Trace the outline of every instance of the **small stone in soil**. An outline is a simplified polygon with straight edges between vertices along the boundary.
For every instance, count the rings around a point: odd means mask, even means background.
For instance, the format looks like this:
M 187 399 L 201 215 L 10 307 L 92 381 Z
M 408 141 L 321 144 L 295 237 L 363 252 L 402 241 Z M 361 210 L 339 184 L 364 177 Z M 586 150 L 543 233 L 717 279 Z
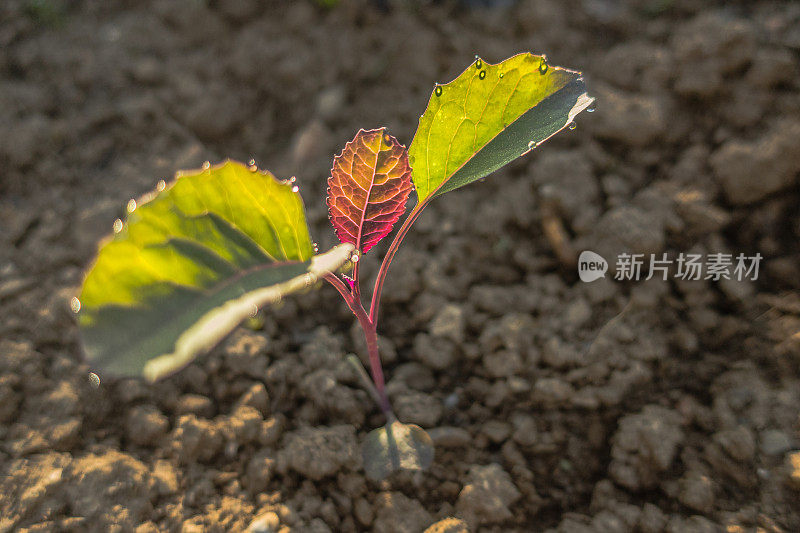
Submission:
M 358 452 L 354 426 L 349 425 L 340 425 L 331 427 L 305 427 L 287 434 L 284 439 L 284 446 L 279 455 L 279 465 L 285 464 L 301 474 L 314 480 L 318 480 L 347 468 L 356 468 L 359 463 L 360 456 Z
M 448 517 L 433 524 L 424 531 L 424 533 L 469 533 L 467 525 L 464 521 L 454 517 Z
M 408 391 L 399 395 L 393 399 L 393 406 L 396 412 L 398 419 L 405 423 L 416 424 L 422 427 L 435 427 L 442 415 L 443 409 L 440 401 L 434 396 L 420 392 L 414 391 Z
M 503 421 L 497 420 L 489 420 L 482 425 L 481 432 L 487 436 L 491 442 L 498 444 L 504 442 L 508 437 L 511 431 L 511 428 L 509 424 Z
M 446 338 L 458 344 L 464 341 L 465 319 L 463 309 L 460 307 L 452 304 L 448 304 L 439 311 L 431 322 L 429 327 L 429 331 L 432 336 Z
M 140 405 L 132 408 L 128 413 L 125 426 L 127 438 L 132 442 L 140 446 L 156 445 L 159 439 L 166 433 L 169 428 L 169 419 L 159 411 L 155 406 L 149 405 Z
M 661 509 L 652 503 L 647 503 L 643 506 L 639 521 L 639 527 L 642 533 L 661 533 L 667 522 L 667 517 Z
M 241 396 L 236 405 L 240 406 L 244 405 L 253 407 L 259 410 L 264 415 L 268 414 L 269 404 L 269 396 L 263 383 L 257 382 L 250 386 L 246 392 Z
M 660 480 L 659 474 L 668 469 L 684 437 L 680 425 L 681 418 L 678 413 L 657 405 L 648 405 L 639 413 L 625 416 L 620 420 L 618 430 L 612 439 L 611 462 L 608 473 L 616 482 L 625 487 L 634 490 L 656 486 Z
M 248 464 L 243 481 L 245 488 L 254 494 L 258 494 L 266 490 L 267 486 L 273 475 L 275 462 L 272 450 L 261 450 L 252 457 Z
M 185 394 L 179 398 L 176 406 L 175 407 L 175 413 L 178 415 L 192 414 L 201 417 L 207 418 L 212 417 L 214 408 L 212 400 L 206 396 L 195 394 Z
M 218 427 L 213 423 L 207 420 L 198 418 L 192 414 L 180 416 L 172 433 L 172 446 L 176 451 L 181 460 L 187 464 L 196 460 L 207 461 L 214 457 L 221 450 L 223 443 L 223 437 Z
M 800 451 L 796 451 L 787 455 L 786 460 L 786 466 L 789 482 L 795 489 L 800 490 Z
M 769 456 L 774 456 L 781 455 L 790 449 L 792 446 L 791 442 L 787 434 L 779 430 L 772 429 L 762 432 L 759 446 L 762 453 Z
M 416 533 L 422 530 L 432 522 L 432 518 L 423 506 L 417 500 L 411 499 L 399 492 L 378 494 L 376 507 L 378 508 L 372 531 L 379 533 Z
M 723 430 L 715 434 L 713 438 L 731 457 L 738 461 L 751 461 L 755 453 L 755 439 L 751 430 L 744 426 L 738 426 L 733 429 Z
M 708 513 L 713 508 L 714 500 L 714 493 L 712 481 L 709 477 L 697 471 L 690 471 L 680 480 L 680 488 L 679 499 L 683 504 L 692 509 L 704 513 Z
M 449 367 L 455 359 L 456 346 L 450 338 L 442 337 L 437 337 L 421 333 L 414 338 L 413 350 L 422 363 L 435 370 L 443 370 Z
M 464 486 L 457 500 L 456 507 L 458 516 L 466 519 L 474 529 L 478 524 L 490 524 L 503 522 L 513 516 L 509 508 L 522 496 L 508 474 L 497 463 L 484 466 L 474 466 L 470 469 L 469 476 L 470 481 Z
M 274 512 L 270 511 L 256 517 L 249 525 L 247 529 L 247 533 L 277 533 L 280 522 L 278 515 Z
M 431 428 L 428 432 L 436 447 L 453 448 L 464 447 L 468 446 L 471 441 L 471 434 L 466 430 L 462 428 L 446 426 Z

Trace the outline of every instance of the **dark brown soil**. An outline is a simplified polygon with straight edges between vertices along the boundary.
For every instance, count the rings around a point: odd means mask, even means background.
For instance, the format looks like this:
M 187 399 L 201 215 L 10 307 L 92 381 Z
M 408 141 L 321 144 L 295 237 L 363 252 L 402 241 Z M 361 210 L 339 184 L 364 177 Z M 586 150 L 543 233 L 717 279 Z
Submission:
M 0 488 L 0 531 L 387 531 L 504 531 L 613 532 L 800 531 L 800 209 L 800 91 L 800 4 L 789 2 L 530 0 L 484 10 L 456 3 L 344 1 L 328 11 L 309 1 L 202 0 L 4 0 L 0 5 Z M 90 380 L 67 305 L 97 244 L 127 203 L 176 170 L 227 157 L 255 161 L 283 177 L 297 175 L 321 249 L 333 244 L 323 197 L 332 155 L 361 127 L 385 126 L 408 145 L 434 81 L 449 81 L 478 53 L 492 63 L 523 50 L 547 53 L 552 63 L 584 70 L 598 110 L 508 169 L 431 204 L 395 261 L 385 293 L 381 330 L 391 395 L 400 419 L 427 427 L 438 444 L 435 464 L 426 473 L 399 473 L 378 485 L 364 478 L 357 443 L 383 420 L 342 358 L 362 346 L 351 317 L 331 287 L 294 299 L 265 315 L 263 330 L 241 329 L 208 357 L 153 387 L 137 380 Z M 761 253 L 764 259 L 756 282 L 578 280 L 569 253 L 585 248 L 612 259 L 621 253 Z M 373 268 L 382 247 L 364 258 Z M 553 249 L 560 230 L 567 248 Z

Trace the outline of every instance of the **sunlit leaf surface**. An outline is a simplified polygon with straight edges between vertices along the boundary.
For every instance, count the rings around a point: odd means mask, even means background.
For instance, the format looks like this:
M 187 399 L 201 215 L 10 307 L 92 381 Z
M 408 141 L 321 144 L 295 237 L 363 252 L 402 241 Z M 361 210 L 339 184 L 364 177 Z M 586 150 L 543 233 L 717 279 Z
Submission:
M 431 438 L 422 428 L 413 424 L 404 424 L 396 420 L 392 420 L 384 426 L 370 432 L 367 436 L 362 448 L 363 463 L 367 476 L 375 480 L 382 480 L 396 470 L 426 470 L 432 463 L 434 456 L 434 446 Z
M 524 52 L 493 66 L 478 59 L 452 82 L 435 87 L 409 150 L 414 182 L 420 202 L 465 185 L 483 177 L 521 156 L 570 124 L 577 115 L 595 100 L 588 95 L 580 72 L 548 65 L 544 57 Z
M 341 154 L 335 157 L 330 177 L 327 203 L 332 224 L 341 242 L 354 244 L 364 254 L 392 230 L 393 225 L 404 212 L 407 198 L 412 187 L 407 150 L 395 138 L 387 134 L 383 128 L 372 130 L 360 130 L 352 141 L 347 143 Z
M 112 375 L 143 375 L 153 380 L 180 369 L 219 341 L 263 304 L 279 300 L 283 295 L 311 285 L 321 275 L 346 263 L 353 248 L 345 245 L 314 258 L 302 201 L 292 181 L 278 181 L 270 173 L 253 170 L 239 163 L 229 161 L 217 166 L 179 173 L 173 184 L 159 183 L 157 190 L 142 199 L 129 201 L 127 220 L 114 222 L 114 234 L 102 244 L 95 262 L 89 271 L 78 299 L 73 302 L 73 310 L 79 311 L 79 324 L 85 353 L 91 367 Z

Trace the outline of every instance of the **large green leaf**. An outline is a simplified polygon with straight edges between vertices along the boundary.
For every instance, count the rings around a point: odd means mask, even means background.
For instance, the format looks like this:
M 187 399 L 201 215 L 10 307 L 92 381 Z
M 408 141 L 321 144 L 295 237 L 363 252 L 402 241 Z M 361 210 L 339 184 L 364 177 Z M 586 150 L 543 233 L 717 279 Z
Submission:
M 413 179 L 420 203 L 430 197 L 458 188 L 481 178 L 519 157 L 570 124 L 576 115 L 589 106 L 594 99 L 588 95 L 580 72 L 548 65 L 543 57 L 524 52 L 493 66 L 478 59 L 452 82 L 435 87 L 409 150 Z
M 285 294 L 310 286 L 321 276 L 340 267 L 349 259 L 353 247 L 343 245 L 312 259 L 313 250 L 301 198 L 291 181 L 279 181 L 267 172 L 252 170 L 239 163 L 228 161 L 218 166 L 180 173 L 170 186 L 161 181 L 156 191 L 142 199 L 129 202 L 127 220 L 114 222 L 114 235 L 103 244 L 85 280 L 79 299 L 73 300 L 73 309 L 78 310 L 82 341 L 90 365 L 114 375 L 144 375 L 152 381 L 179 369 L 215 344 L 262 305 L 278 300 Z

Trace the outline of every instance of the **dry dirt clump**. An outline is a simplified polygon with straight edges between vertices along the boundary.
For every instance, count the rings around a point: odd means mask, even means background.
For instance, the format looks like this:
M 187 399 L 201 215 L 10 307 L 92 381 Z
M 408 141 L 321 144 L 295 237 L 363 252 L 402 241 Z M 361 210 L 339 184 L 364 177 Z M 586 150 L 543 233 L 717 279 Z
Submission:
M 553 0 L 414 2 L 343 0 L 328 10 L 309 0 L 289 2 L 159 0 L 90 2 L 7 0 L 0 2 L 0 393 L 0 531 L 204 531 L 613 532 L 800 531 L 800 297 L 800 158 L 797 142 L 800 119 L 800 9 L 789 1 L 740 2 Z M 428 428 L 436 444 L 436 460 L 426 474 L 398 473 L 379 484 L 364 478 L 358 446 L 365 433 L 383 422 L 344 356 L 365 351 L 348 311 L 329 288 L 291 299 L 265 315 L 261 330 L 242 328 L 208 356 L 160 383 L 89 377 L 68 305 L 101 239 L 127 204 L 176 170 L 227 157 L 256 162 L 282 177 L 297 176 L 321 250 L 333 244 L 323 197 L 332 156 L 360 128 L 384 126 L 408 145 L 435 82 L 447 82 L 477 53 L 492 63 L 523 50 L 548 53 L 551 63 L 581 68 L 598 109 L 506 170 L 431 204 L 397 257 L 386 283 L 380 330 L 390 396 L 401 418 Z M 758 280 L 615 281 L 615 258 L 622 253 L 762 254 Z M 570 258 L 586 248 L 605 256 L 611 267 L 605 279 L 579 282 Z M 364 275 L 375 275 L 371 257 L 384 252 L 379 246 L 364 259 Z M 555 226 L 564 238 L 561 249 L 546 235 Z
M 360 464 L 354 428 L 349 425 L 340 425 L 334 427 L 302 428 L 298 431 L 287 434 L 284 440 L 285 444 L 278 457 L 279 469 L 286 470 L 287 466 L 307 478 L 318 480 L 336 473 L 343 468 L 348 467 L 353 468 Z

